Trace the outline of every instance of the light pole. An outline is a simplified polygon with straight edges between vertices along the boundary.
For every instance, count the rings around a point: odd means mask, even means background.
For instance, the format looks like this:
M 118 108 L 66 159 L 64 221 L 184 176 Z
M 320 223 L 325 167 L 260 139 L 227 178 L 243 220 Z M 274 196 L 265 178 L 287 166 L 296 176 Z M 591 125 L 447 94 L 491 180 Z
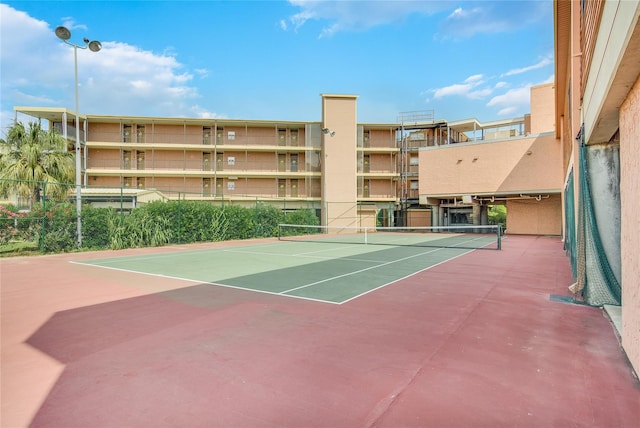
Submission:
M 82 247 L 82 222 L 81 217 L 82 211 L 81 188 L 81 153 L 80 130 L 79 116 L 78 73 L 77 48 L 84 49 L 89 48 L 92 52 L 96 52 L 100 51 L 102 46 L 99 41 L 90 41 L 86 38 L 83 39 L 84 45 L 77 45 L 68 41 L 71 36 L 70 30 L 63 26 L 58 26 L 55 30 L 55 35 L 65 43 L 74 48 L 75 91 L 75 151 L 76 175 L 75 179 L 76 191 L 76 204 L 77 226 L 77 238 L 78 248 Z

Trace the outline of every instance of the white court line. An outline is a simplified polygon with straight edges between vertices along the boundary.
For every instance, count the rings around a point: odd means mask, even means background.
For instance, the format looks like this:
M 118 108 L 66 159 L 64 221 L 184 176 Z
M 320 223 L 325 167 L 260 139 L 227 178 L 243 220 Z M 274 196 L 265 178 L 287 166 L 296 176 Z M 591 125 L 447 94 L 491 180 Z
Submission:
M 373 266 L 354 271 L 344 274 L 328 278 L 284 291 L 280 293 L 288 293 L 322 283 L 349 276 L 388 265 L 420 256 L 431 253 L 437 251 L 443 250 L 443 248 L 440 248 L 420 253 L 395 260 L 386 262 Z
M 339 303 L 343 304 L 360 297 L 382 288 L 403 280 L 430 269 L 465 255 L 471 252 L 475 251 L 475 249 L 470 249 L 463 253 L 456 256 L 452 257 L 420 270 L 407 275 L 403 277 L 392 281 L 361 293 Z
M 471 249 L 459 255 L 449 258 L 438 263 L 367 291 L 340 302 L 336 302 L 308 297 L 286 294 L 296 290 L 305 288 L 325 282 L 370 270 L 398 262 L 434 252 L 450 249 L 455 249 L 455 247 L 445 247 L 431 250 L 380 264 L 378 260 L 344 259 L 342 260 L 354 260 L 366 262 L 377 263 L 376 265 L 345 274 L 326 279 L 284 291 L 278 292 L 273 292 L 251 288 L 235 286 L 220 283 L 190 279 L 186 278 L 145 272 L 96 264 L 90 260 L 76 261 L 70 261 L 69 263 L 100 268 L 164 278 L 189 282 L 223 287 L 266 294 L 293 298 L 310 301 L 340 305 L 377 290 L 454 259 L 476 250 Z M 175 256 L 175 252 L 170 253 L 156 254 L 140 257 L 132 256 L 127 256 L 115 257 L 107 259 L 94 259 L 103 263 L 110 260 L 116 261 L 125 258 L 134 258 L 137 260 L 144 260 L 150 258 L 157 258 L 157 256 Z M 227 248 L 214 249 L 201 249 L 178 253 L 180 254 L 193 253 L 213 250 L 213 252 L 224 251 L 231 251 Z M 338 247 L 333 247 L 325 251 L 331 251 L 343 247 L 343 243 Z M 455 245 L 461 245 L 480 238 L 475 238 Z M 308 254 L 316 252 L 323 252 L 326 250 L 321 250 L 301 254 Z M 272 253 L 263 253 L 266 255 L 275 255 Z M 271 244 L 259 244 L 258 246 L 267 245 Z M 289 255 L 291 258 L 296 256 Z
M 348 256 L 336 258 L 337 257 L 328 256 L 310 255 L 316 252 L 308 252 L 296 254 L 263 252 L 245 251 L 229 250 L 225 250 L 225 252 L 237 253 L 244 254 L 265 255 L 270 256 L 282 256 L 290 258 L 309 258 L 323 260 L 334 260 L 338 261 L 342 260 L 347 261 L 357 261 L 371 263 L 378 263 L 381 261 L 376 260 L 352 258 Z M 341 247 L 333 247 L 334 251 Z M 319 252 L 324 252 L 329 250 L 316 251 Z
M 288 293 L 326 282 L 356 274 L 388 265 L 420 256 L 438 251 L 455 248 L 453 246 L 452 247 L 438 248 L 428 251 L 384 263 L 344 274 L 318 281 L 281 292 L 282 293 Z M 469 250 L 459 255 L 452 257 L 421 270 L 405 276 L 405 277 L 398 279 L 382 285 L 341 302 L 340 305 L 358 297 L 396 282 L 443 263 L 449 261 L 476 250 L 477 249 L 469 249 Z M 462 245 L 468 242 L 471 242 L 479 238 L 474 238 L 454 245 Z
M 304 300 L 337 305 L 341 304 L 341 302 L 336 302 L 308 297 L 291 295 L 284 295 L 279 292 L 272 292 L 264 290 L 229 285 L 220 283 L 190 279 L 186 278 L 138 271 L 99 265 L 95 265 L 83 263 L 82 262 L 70 261 L 71 264 L 76 264 L 84 266 L 88 266 L 124 272 L 157 277 L 194 283 L 201 285 L 211 285 L 245 291 L 254 292 L 282 297 L 293 298 Z M 171 289 L 149 294 L 160 294 L 173 291 L 178 289 Z

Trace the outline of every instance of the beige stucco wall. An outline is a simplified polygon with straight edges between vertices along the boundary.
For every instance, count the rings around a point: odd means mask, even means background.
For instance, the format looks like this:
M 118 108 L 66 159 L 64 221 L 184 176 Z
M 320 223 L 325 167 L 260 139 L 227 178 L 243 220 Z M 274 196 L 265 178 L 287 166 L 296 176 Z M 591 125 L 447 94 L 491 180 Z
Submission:
M 370 166 L 370 172 L 395 172 L 396 168 L 396 164 L 395 159 L 391 154 L 386 154 L 372 153 L 369 154 Z
M 95 177 L 90 179 L 88 183 L 90 187 L 121 187 L 121 180 L 119 176 L 107 176 L 105 177 Z
M 507 208 L 507 234 L 514 234 L 553 235 L 560 235 L 562 226 L 562 209 L 561 198 L 559 194 L 553 194 L 546 198 L 538 201 L 534 198 L 530 199 L 518 199 L 508 200 L 506 204 Z
M 407 212 L 407 225 L 413 227 L 426 227 L 431 226 L 431 210 L 421 209 L 408 209 Z
M 175 144 L 184 142 L 184 127 L 180 125 L 171 125 L 155 124 L 153 127 L 153 135 L 147 137 L 151 139 L 154 144 L 159 143 L 171 143 Z
M 389 179 L 370 179 L 365 181 L 367 181 L 369 185 L 369 197 L 374 198 L 393 198 L 395 195 L 395 183 Z
M 117 169 L 121 167 L 120 151 L 118 150 L 94 149 L 90 149 L 87 164 L 88 168 L 100 168 Z
M 356 179 L 357 161 L 356 153 L 357 131 L 356 96 L 348 95 L 332 95 L 322 94 L 322 119 L 323 127 L 328 128 L 333 134 L 322 134 L 323 159 L 322 164 L 323 196 L 324 202 L 322 220 L 323 224 L 335 226 L 353 226 L 358 224 L 357 199 L 357 183 Z
M 621 268 L 622 280 L 622 343 L 628 357 L 638 374 L 640 371 L 640 266 L 638 252 L 640 248 L 640 172 L 640 78 L 636 82 L 620 109 L 620 166 L 621 172 L 620 183 L 621 205 L 621 248 L 622 264 Z
M 563 179 L 561 146 L 551 133 L 531 138 L 512 139 L 503 141 L 468 144 L 458 144 L 424 149 L 419 152 L 419 161 L 420 169 L 419 184 L 420 194 L 430 196 L 472 194 L 495 194 L 559 191 L 563 186 Z
M 375 148 L 395 148 L 395 134 L 393 130 L 389 130 L 371 129 L 369 132 L 369 136 L 368 147 Z
M 531 132 L 533 134 L 554 131 L 555 129 L 555 113 L 554 109 L 549 107 L 554 105 L 555 92 L 554 92 L 554 83 L 549 83 L 531 87 L 531 107 L 530 105 L 531 112 L 530 116 Z
M 157 150 L 146 160 L 151 162 L 150 168 L 157 169 L 167 170 L 168 169 L 181 169 L 183 162 L 181 154 L 177 151 L 171 151 Z
M 87 141 L 114 142 L 121 142 L 122 140 L 120 130 L 120 125 L 116 123 L 94 123 L 89 121 L 88 124 Z

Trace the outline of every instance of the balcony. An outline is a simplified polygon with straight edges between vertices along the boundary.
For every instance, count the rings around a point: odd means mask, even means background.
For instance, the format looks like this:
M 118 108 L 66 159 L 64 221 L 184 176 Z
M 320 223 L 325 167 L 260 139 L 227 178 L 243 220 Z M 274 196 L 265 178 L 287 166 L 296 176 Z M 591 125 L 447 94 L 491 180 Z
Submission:
M 259 150 L 297 151 L 320 150 L 320 140 L 310 142 L 306 144 L 304 138 L 300 139 L 289 136 L 283 138 L 277 134 L 267 135 L 243 135 L 239 132 L 214 135 L 203 133 L 199 130 L 187 130 L 187 132 L 149 132 L 90 130 L 88 145 L 92 147 L 118 147 L 124 145 L 144 145 L 144 147 L 157 149 L 186 148 L 194 149 L 198 147 L 204 148 L 218 147 L 222 149 L 227 148 L 235 148 Z
M 238 159 L 231 162 L 227 159 L 215 161 L 207 161 L 201 158 L 195 159 L 155 159 L 148 155 L 142 160 L 127 158 L 93 158 L 89 156 L 87 163 L 87 173 L 95 175 L 116 174 L 122 174 L 131 171 L 144 171 L 146 175 L 172 175 L 181 174 L 209 176 L 216 174 L 251 176 L 269 176 L 302 177 L 320 174 L 320 165 L 309 163 L 292 163 L 288 162 L 283 165 L 276 158 L 272 160 L 248 161 Z
M 53 123 L 53 129 L 66 138 L 70 140 L 75 142 L 76 138 L 76 127 L 71 125 L 67 125 L 67 135 L 65 136 L 63 131 L 63 127 L 61 123 Z M 80 142 L 83 143 L 85 142 L 85 135 L 84 130 L 80 129 L 79 132 Z

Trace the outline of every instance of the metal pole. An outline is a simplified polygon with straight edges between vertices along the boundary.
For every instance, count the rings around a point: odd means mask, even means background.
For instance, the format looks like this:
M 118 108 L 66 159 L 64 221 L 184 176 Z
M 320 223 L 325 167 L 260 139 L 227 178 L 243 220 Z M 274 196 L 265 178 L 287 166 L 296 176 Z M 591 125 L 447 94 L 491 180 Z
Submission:
M 79 113 L 78 67 L 77 54 L 77 46 L 73 45 L 74 49 L 75 88 L 75 122 L 76 128 L 75 133 L 76 175 L 75 179 L 76 185 L 76 205 L 77 227 L 77 239 L 78 247 L 82 248 L 82 222 L 81 218 L 82 212 L 81 187 L 81 153 Z
M 82 245 L 82 222 L 81 218 L 82 212 L 81 188 L 82 182 L 82 171 L 81 154 L 82 146 L 80 140 L 79 103 L 78 65 L 77 54 L 78 48 L 91 50 L 93 52 L 97 52 L 101 50 L 101 43 L 97 41 L 91 41 L 84 37 L 85 46 L 79 46 L 68 41 L 71 37 L 71 33 L 65 26 L 60 26 L 55 29 L 55 35 L 66 44 L 71 45 L 74 49 L 74 64 L 75 86 L 75 122 L 76 130 L 75 134 L 76 176 L 75 180 L 76 190 L 76 205 L 77 227 L 77 241 L 79 249 Z

